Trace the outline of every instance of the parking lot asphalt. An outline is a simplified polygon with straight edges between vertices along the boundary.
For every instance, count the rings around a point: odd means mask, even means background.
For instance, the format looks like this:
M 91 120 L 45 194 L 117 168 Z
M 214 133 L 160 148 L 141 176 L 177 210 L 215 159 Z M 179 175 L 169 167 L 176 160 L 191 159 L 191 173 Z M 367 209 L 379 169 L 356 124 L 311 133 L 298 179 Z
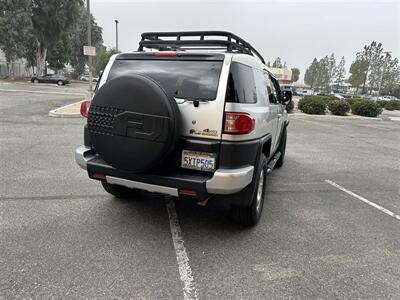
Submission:
M 193 284 L 199 299 L 324 298 L 400 299 L 400 220 L 396 218 L 400 213 L 400 122 L 378 120 L 321 118 L 310 116 L 295 116 L 290 119 L 286 161 L 282 168 L 274 171 L 268 178 L 266 201 L 261 222 L 254 229 L 243 228 L 231 222 L 223 208 L 211 202 L 205 207 L 179 200 L 174 200 L 182 238 L 192 273 Z M 117 200 L 105 193 L 98 182 L 93 181 L 74 163 L 74 148 L 83 142 L 82 126 L 86 120 L 79 118 L 52 118 L 47 116 L 49 110 L 81 100 L 86 86 L 77 84 L 65 87 L 42 85 L 0 83 L 0 298 L 166 298 L 183 299 L 185 278 L 181 276 L 170 228 L 170 218 L 164 197 L 145 194 L 134 200 Z M 354 195 L 341 190 L 328 182 L 333 182 Z M 389 214 L 379 209 L 379 206 L 394 214 Z M 360 199 L 369 200 L 376 207 Z

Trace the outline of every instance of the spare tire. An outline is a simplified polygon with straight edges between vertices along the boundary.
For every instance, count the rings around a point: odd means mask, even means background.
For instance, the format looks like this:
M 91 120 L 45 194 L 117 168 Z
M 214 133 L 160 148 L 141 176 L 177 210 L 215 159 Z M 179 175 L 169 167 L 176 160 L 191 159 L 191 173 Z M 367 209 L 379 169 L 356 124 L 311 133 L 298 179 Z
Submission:
M 88 127 L 90 139 L 94 148 L 105 162 L 118 169 L 134 172 L 141 172 L 150 170 L 163 160 L 173 151 L 176 141 L 179 122 L 179 110 L 175 100 L 169 96 L 159 84 L 149 77 L 137 74 L 118 76 L 107 82 L 96 92 L 88 112 Z

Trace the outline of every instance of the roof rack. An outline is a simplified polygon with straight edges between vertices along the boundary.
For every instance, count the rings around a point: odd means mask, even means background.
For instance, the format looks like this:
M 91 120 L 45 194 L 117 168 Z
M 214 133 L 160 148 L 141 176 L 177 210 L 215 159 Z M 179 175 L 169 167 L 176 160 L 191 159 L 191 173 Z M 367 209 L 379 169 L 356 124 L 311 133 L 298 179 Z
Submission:
M 143 51 L 143 48 L 156 49 L 160 51 L 173 50 L 173 51 L 180 50 L 225 50 L 228 52 L 242 53 L 252 55 L 256 55 L 265 65 L 265 60 L 257 50 L 252 47 L 249 43 L 232 33 L 224 31 L 184 31 L 182 32 L 150 32 L 142 33 L 138 51 Z M 227 39 L 206 39 L 206 37 L 210 37 L 214 38 L 218 37 L 222 37 Z M 187 39 L 187 37 L 193 37 L 193 39 Z M 180 38 L 185 37 L 184 40 Z

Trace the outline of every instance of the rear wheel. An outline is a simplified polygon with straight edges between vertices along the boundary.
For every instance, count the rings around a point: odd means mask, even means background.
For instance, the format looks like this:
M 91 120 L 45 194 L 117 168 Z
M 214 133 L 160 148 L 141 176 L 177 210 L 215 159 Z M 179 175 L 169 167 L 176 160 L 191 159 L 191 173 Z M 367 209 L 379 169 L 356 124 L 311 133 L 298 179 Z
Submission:
M 279 152 L 280 150 L 281 155 L 277 162 L 276 161 L 275 168 L 279 168 L 283 166 L 286 148 L 287 134 L 286 128 L 285 128 L 282 134 L 281 140 L 278 149 Z
M 122 186 L 107 183 L 105 180 L 101 181 L 102 185 L 106 192 L 118 198 L 132 198 L 139 195 L 140 194 L 140 190 L 136 189 L 132 189 Z
M 35 83 L 39 83 L 39 80 L 38 79 L 34 79 L 33 83 L 34 82 Z
M 63 81 L 60 80 L 56 83 L 60 86 L 64 84 Z
M 246 197 L 251 197 L 251 201 L 249 206 L 245 206 L 231 205 L 231 215 L 234 220 L 239 223 L 246 226 L 253 226 L 257 224 L 261 217 L 265 197 L 265 193 L 267 170 L 267 161 L 264 155 L 262 154 L 257 171 L 256 176 L 252 183 L 242 191 L 232 196 L 241 198 Z

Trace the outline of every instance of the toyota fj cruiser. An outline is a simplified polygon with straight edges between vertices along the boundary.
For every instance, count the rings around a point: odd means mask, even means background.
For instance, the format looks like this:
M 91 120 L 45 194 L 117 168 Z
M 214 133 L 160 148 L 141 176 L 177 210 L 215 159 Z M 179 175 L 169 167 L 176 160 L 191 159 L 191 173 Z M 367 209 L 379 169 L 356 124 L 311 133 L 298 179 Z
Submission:
M 84 128 L 84 145 L 78 147 L 75 152 L 76 162 L 87 171 L 90 178 L 100 180 L 105 190 L 116 197 L 129 197 L 139 190 L 143 190 L 188 198 L 204 203 L 211 197 L 219 198 L 229 204 L 233 218 L 244 225 L 255 225 L 260 218 L 265 196 L 266 176 L 275 168 L 282 167 L 285 154 L 288 120 L 285 107 L 292 99 L 291 91 L 281 92 L 278 81 L 268 70 L 262 57 L 250 44 L 232 33 L 217 31 L 198 31 L 194 32 L 159 32 L 143 33 L 137 52 L 117 54 L 111 57 L 100 79 L 92 100 L 81 103 L 81 114 L 87 117 L 87 124 Z

